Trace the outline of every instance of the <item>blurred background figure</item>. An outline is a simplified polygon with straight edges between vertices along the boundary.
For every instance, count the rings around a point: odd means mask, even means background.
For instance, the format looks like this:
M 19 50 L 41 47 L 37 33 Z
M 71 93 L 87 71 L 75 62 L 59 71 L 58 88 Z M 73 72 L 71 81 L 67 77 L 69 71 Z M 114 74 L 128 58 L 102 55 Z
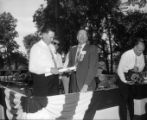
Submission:
M 59 69 L 63 68 L 62 56 L 61 55 L 58 51 L 59 49 L 60 42 L 58 36 L 55 36 L 52 42 L 51 43 L 51 49 L 53 53 L 58 70 Z
M 66 68 L 68 63 L 68 55 L 61 55 L 59 52 L 59 48 L 60 44 L 59 37 L 57 36 L 55 36 L 53 41 L 52 42 L 52 49 L 53 53 L 57 66 L 58 69 Z M 64 74 L 59 74 L 59 86 L 61 87 L 61 86 L 63 82 L 64 92 L 66 94 L 67 94 L 69 90 L 68 91 L 69 87 L 69 81 L 68 72 L 67 74 L 63 73 Z M 60 89 L 62 88 L 60 88 L 58 88 Z
M 70 93 L 69 92 L 69 83 L 70 77 L 70 73 L 64 73 L 62 76 L 62 80 L 64 88 L 65 95 L 66 94 Z M 67 68 L 69 60 L 69 53 L 67 53 L 65 57 L 65 61 L 63 67 L 63 68 Z

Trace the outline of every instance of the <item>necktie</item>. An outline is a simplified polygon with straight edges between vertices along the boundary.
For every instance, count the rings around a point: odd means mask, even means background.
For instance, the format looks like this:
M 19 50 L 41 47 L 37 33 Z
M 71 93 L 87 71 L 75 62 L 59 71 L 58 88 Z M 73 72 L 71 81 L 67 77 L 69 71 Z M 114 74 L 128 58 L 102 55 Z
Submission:
M 80 54 L 82 46 L 80 44 L 77 49 L 77 51 L 75 61 L 75 65 L 77 65 L 79 61 Z
M 49 49 L 52 57 L 53 63 L 54 61 L 55 68 L 57 68 L 57 64 L 52 51 L 50 48 L 49 46 Z
M 135 65 L 133 66 L 137 67 L 137 56 L 135 56 Z

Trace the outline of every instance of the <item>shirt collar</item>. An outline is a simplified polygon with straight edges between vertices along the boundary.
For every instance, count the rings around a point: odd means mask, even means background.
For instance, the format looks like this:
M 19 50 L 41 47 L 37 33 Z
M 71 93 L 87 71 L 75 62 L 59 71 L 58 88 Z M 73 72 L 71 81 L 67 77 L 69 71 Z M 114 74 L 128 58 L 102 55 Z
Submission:
M 83 49 L 86 44 L 87 43 L 85 43 L 81 45 L 81 49 Z M 78 46 L 80 46 L 79 44 Z
M 40 40 L 41 45 L 46 46 L 47 48 L 48 45 L 42 40 Z

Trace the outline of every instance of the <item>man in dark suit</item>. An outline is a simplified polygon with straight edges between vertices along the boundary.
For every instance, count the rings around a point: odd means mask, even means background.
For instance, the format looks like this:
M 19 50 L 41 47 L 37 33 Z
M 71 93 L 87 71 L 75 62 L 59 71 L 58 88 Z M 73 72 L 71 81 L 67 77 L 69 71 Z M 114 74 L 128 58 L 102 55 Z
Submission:
M 85 92 L 91 90 L 95 90 L 96 86 L 95 80 L 94 79 L 96 75 L 98 59 L 97 49 L 96 46 L 88 44 L 88 35 L 86 30 L 82 29 L 80 31 L 79 29 L 77 36 L 78 44 L 77 46 L 73 46 L 70 50 L 69 55 L 69 62 L 68 66 L 70 67 L 72 66 L 76 66 L 76 72 L 72 72 L 70 82 L 70 92 Z

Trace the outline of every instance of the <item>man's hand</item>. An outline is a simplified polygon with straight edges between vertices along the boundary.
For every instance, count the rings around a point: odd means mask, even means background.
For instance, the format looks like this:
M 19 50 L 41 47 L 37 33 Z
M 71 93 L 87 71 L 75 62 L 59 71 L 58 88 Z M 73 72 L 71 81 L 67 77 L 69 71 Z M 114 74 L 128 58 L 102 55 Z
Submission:
M 133 71 L 135 72 L 139 72 L 139 68 L 136 66 L 134 66 Z
M 127 84 L 132 85 L 136 83 L 133 81 L 127 81 Z
M 85 84 L 84 85 L 80 92 L 87 92 L 88 88 L 88 86 L 89 85 Z
M 59 74 L 59 72 L 57 68 L 51 68 L 50 72 L 53 74 Z

